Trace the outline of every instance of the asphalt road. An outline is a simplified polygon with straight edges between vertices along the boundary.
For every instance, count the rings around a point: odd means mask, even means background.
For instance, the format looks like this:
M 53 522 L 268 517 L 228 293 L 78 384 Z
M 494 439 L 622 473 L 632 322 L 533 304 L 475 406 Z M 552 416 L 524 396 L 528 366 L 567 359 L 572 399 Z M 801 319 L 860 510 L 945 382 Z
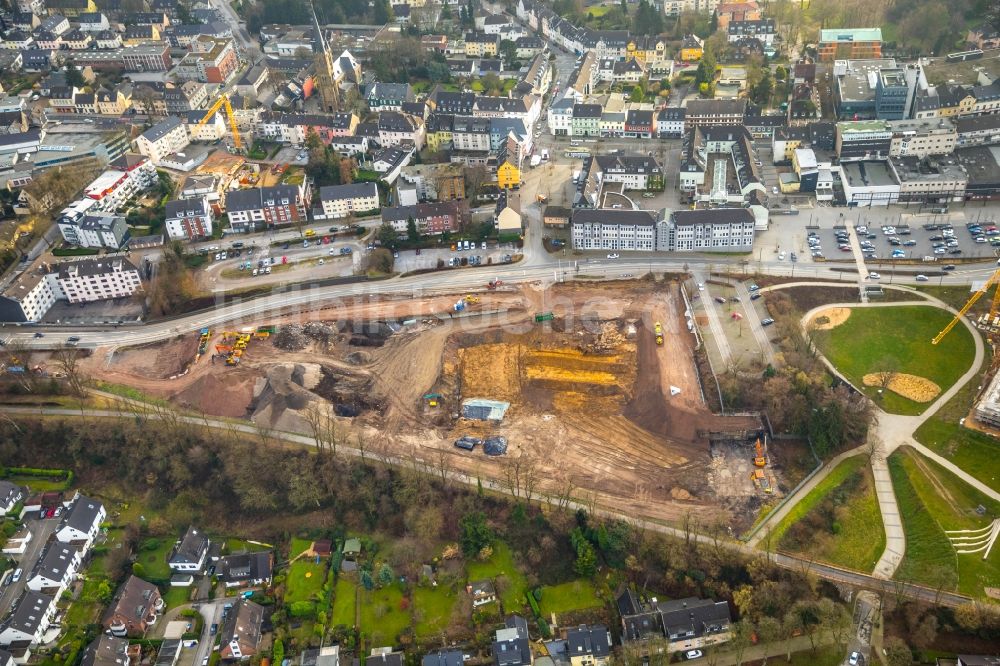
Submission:
M 0 592 L 0 616 L 5 615 L 7 611 L 24 590 L 28 578 L 49 538 L 61 521 L 57 517 L 43 520 L 26 520 L 25 525 L 32 531 L 32 538 L 27 544 L 25 553 L 18 557 L 16 567 L 22 569 L 22 575 L 18 582 L 5 585 Z M 5 580 L 10 580 L 12 574 Z

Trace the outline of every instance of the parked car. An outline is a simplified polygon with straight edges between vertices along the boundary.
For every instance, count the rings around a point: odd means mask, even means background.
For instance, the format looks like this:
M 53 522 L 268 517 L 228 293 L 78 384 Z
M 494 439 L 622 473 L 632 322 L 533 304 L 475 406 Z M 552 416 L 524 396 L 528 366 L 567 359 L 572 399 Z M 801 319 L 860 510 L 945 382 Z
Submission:
M 700 658 L 703 656 L 703 652 L 700 650 L 690 650 L 684 653 L 685 659 L 691 660 Z
M 868 277 L 873 280 L 879 280 L 881 276 L 878 272 L 870 272 Z
M 726 303 L 726 299 L 724 297 L 717 296 L 714 300 L 718 303 L 722 304 Z
M 849 662 L 850 666 L 857 666 L 860 658 L 860 654 L 856 651 L 852 651 L 849 658 Z
M 454 442 L 454 445 L 459 448 L 469 451 L 474 450 L 475 446 L 482 444 L 482 439 L 470 436 L 463 436 Z
M 761 321 L 761 325 L 764 326 L 769 326 L 771 325 L 776 321 L 772 318 L 766 318 Z
M 609 253 L 607 256 L 608 259 L 618 259 L 620 255 L 617 253 Z

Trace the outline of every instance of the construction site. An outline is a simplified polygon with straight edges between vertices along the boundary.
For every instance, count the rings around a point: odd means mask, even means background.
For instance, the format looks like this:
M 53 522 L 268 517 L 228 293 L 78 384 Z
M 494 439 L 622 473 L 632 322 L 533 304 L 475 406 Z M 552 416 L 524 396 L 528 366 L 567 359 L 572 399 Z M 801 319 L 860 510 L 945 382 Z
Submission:
M 268 429 L 309 434 L 316 412 L 328 415 L 346 446 L 359 434 L 385 448 L 385 453 L 500 482 L 506 462 L 517 459 L 537 473 L 536 494 L 572 492 L 573 497 L 637 516 L 673 521 L 689 514 L 704 520 L 723 519 L 737 532 L 752 523 L 760 504 L 780 491 L 780 473 L 768 464 L 765 430 L 758 414 L 717 416 L 705 403 L 703 389 L 697 361 L 699 341 L 686 325 L 689 314 L 679 281 L 627 281 L 610 283 L 506 286 L 496 282 L 475 293 L 408 298 L 372 297 L 344 299 L 314 310 L 196 331 L 167 342 L 140 348 L 99 349 L 85 361 L 94 378 L 132 387 L 201 414 L 246 419 Z

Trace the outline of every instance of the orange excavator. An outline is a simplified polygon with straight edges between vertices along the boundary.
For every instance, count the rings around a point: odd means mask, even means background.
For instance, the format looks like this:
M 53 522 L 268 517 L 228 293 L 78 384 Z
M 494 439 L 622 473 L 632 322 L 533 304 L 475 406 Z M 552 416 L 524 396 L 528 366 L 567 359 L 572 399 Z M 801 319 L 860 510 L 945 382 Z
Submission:
M 764 447 L 760 438 L 758 438 L 755 443 L 755 450 L 754 465 L 758 467 L 765 467 L 767 463 L 766 453 Z

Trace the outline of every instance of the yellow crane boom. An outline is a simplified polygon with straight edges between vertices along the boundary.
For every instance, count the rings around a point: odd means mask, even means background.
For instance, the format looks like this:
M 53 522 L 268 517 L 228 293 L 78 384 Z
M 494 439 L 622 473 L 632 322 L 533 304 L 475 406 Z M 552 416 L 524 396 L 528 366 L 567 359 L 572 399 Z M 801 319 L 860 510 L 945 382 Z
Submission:
M 242 150 L 242 143 L 232 107 L 228 95 L 222 94 L 212 105 L 198 124 L 199 127 L 205 124 L 222 108 L 224 108 L 232 133 L 234 146 L 238 150 Z
M 933 345 L 937 345 L 958 323 L 961 319 L 984 294 L 988 292 L 990 288 L 1000 283 L 1000 268 L 990 276 L 990 277 L 970 298 L 962 308 L 943 330 L 931 340 Z M 992 322 L 996 316 L 1000 305 L 1000 287 L 994 293 L 988 321 Z

